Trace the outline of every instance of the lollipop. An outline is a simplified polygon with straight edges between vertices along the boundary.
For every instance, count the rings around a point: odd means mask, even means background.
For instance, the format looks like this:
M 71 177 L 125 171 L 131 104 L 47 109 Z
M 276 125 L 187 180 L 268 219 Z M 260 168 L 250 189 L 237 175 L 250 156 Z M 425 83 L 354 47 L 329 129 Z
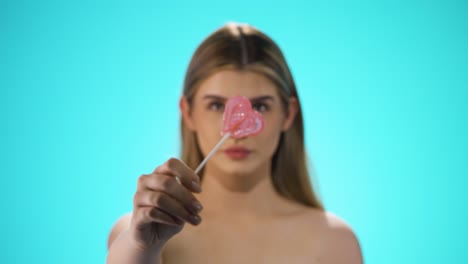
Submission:
M 236 96 L 229 99 L 226 103 L 223 115 L 223 127 L 221 132 L 222 138 L 196 169 L 195 172 L 197 175 L 209 159 L 229 137 L 240 138 L 258 134 L 262 131 L 264 124 L 263 116 L 259 113 L 252 109 L 251 103 L 246 97 L 240 96 Z
M 240 96 L 236 96 L 229 99 L 226 104 L 225 109 L 223 116 L 223 128 L 220 134 L 224 136 L 229 133 L 235 138 L 240 138 L 245 137 L 251 135 L 255 135 L 261 132 L 264 123 L 263 116 L 259 113 L 253 110 L 249 100 L 245 97 Z

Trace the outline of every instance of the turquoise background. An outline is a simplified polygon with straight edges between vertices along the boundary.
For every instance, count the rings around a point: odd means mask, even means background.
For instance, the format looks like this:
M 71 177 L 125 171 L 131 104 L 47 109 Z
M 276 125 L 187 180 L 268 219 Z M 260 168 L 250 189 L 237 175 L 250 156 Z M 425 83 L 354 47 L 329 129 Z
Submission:
M 107 234 L 117 218 L 132 209 L 132 199 L 138 175 L 150 172 L 169 157 L 178 155 L 179 125 L 178 100 L 185 71 L 191 56 L 198 44 L 211 32 L 229 21 L 248 22 L 269 34 L 283 49 L 297 82 L 305 117 L 307 146 L 316 174 L 316 180 L 327 209 L 345 219 L 354 229 L 360 240 L 366 263 L 467 263 L 467 156 L 468 34 L 467 1 L 455 1 L 173 1 L 4 1 L 0 2 L 0 53 L 1 177 L 0 263 L 105 263 Z

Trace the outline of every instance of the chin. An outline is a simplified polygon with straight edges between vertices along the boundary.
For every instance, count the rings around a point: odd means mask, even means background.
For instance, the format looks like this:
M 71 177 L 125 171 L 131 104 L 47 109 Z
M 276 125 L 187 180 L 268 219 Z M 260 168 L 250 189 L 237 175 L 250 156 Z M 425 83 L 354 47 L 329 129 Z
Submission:
M 260 171 L 262 166 L 259 160 L 253 158 L 253 157 L 241 159 L 233 159 L 228 157 L 224 157 L 221 159 L 216 160 L 216 167 L 225 174 L 229 174 L 238 177 L 250 177 L 251 175 Z

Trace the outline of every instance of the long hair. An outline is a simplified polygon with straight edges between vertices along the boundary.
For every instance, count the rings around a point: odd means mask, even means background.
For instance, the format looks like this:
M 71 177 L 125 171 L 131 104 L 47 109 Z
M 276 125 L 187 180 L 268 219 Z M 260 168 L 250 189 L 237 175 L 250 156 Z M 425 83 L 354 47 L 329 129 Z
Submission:
M 196 89 L 200 83 L 212 74 L 220 70 L 231 69 L 253 71 L 261 74 L 272 80 L 279 92 L 283 107 L 286 112 L 290 97 L 296 97 L 299 108 L 291 127 L 281 134 L 279 143 L 272 159 L 272 180 L 275 190 L 284 197 L 308 206 L 323 210 L 325 209 L 313 189 L 309 177 L 306 154 L 304 144 L 304 136 L 303 119 L 296 87 L 287 63 L 280 49 L 271 38 L 250 25 L 229 23 L 215 31 L 204 40 L 196 50 L 191 60 L 184 80 L 183 93 L 191 106 Z M 195 133 L 189 130 L 182 120 L 181 125 L 182 147 L 182 160 L 192 169 L 196 168 L 204 158 L 200 150 Z M 203 180 L 203 169 L 199 175 Z

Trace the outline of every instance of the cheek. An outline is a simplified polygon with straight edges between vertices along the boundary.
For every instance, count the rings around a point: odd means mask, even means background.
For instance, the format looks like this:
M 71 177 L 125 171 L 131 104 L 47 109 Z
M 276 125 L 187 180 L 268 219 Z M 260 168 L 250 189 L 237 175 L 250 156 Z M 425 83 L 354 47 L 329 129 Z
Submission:
M 281 133 L 281 120 L 274 119 L 270 120 L 271 119 L 265 119 L 265 125 L 263 131 L 258 136 L 258 144 L 259 146 L 263 146 L 265 150 L 269 155 L 271 154 L 272 155 L 276 149 L 279 142 L 280 137 Z
M 194 118 L 195 125 L 195 129 L 197 134 L 197 138 L 203 155 L 207 155 L 211 151 L 221 138 L 220 132 L 222 127 L 222 115 L 208 115 L 200 115 Z

